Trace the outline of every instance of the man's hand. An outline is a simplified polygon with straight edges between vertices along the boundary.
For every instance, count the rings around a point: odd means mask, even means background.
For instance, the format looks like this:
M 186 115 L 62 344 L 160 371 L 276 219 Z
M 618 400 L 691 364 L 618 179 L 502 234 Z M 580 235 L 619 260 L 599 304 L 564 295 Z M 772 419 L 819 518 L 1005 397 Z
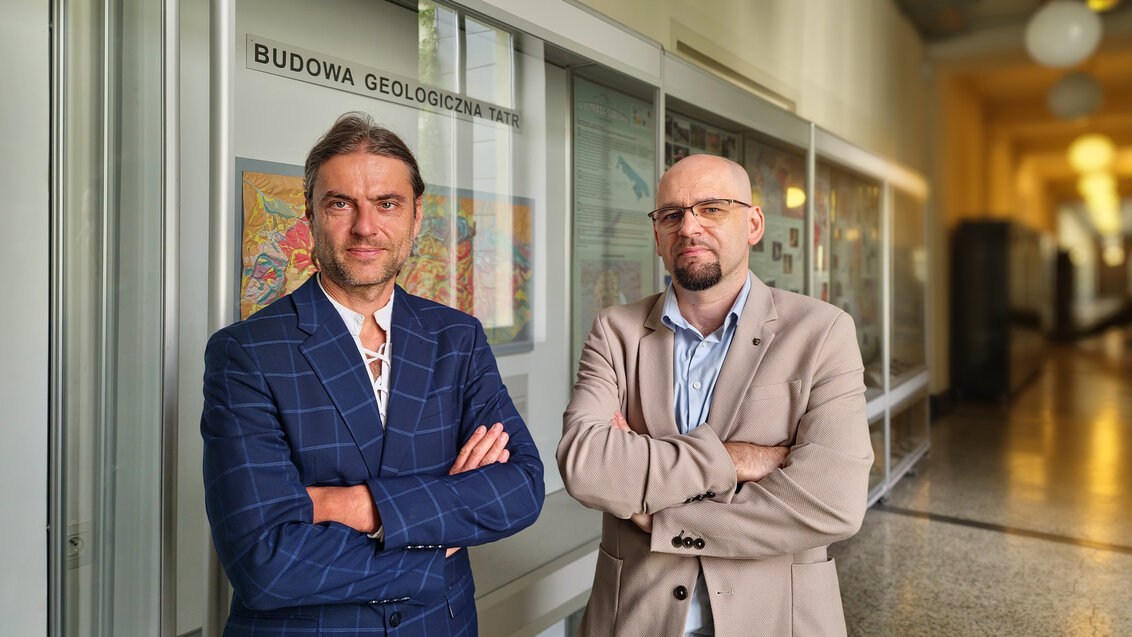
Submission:
M 789 452 L 789 448 L 781 446 L 762 446 L 744 442 L 723 442 L 724 446 L 735 466 L 738 483 L 747 482 L 757 482 L 782 465 Z
M 627 421 L 627 420 L 621 412 L 617 411 L 611 420 L 611 425 L 616 429 L 624 431 L 632 431 Z
M 638 526 L 644 533 L 652 533 L 653 518 L 653 514 L 632 514 L 630 520 Z
M 449 471 L 449 475 L 453 475 L 485 466 L 496 462 L 505 463 L 509 460 L 510 451 L 505 448 L 509 438 L 501 423 L 496 423 L 489 429 L 482 426 L 477 427 L 469 439 L 460 450 L 455 462 Z
M 314 516 L 314 523 L 333 521 L 343 524 L 363 533 L 372 534 L 382 525 L 379 513 L 368 486 L 362 484 L 348 487 L 311 486 L 306 489 L 313 504 Z
M 505 463 L 509 460 L 510 451 L 505 448 L 509 438 L 501 423 L 497 423 L 488 429 L 480 425 L 461 449 L 454 464 L 450 469 L 449 475 L 453 475 L 491 464 L 496 462 Z M 460 546 L 446 549 L 446 559 L 460 550 Z

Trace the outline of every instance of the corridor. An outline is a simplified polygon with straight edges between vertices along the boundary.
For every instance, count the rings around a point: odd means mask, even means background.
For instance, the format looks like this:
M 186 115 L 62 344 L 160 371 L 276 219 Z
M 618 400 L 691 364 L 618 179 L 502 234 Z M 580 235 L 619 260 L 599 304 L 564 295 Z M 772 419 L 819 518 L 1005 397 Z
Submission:
M 1132 635 L 1132 328 L 1116 329 L 1077 344 L 1052 346 L 1042 371 L 1009 405 L 963 403 L 933 423 L 931 451 L 911 475 L 897 485 L 888 500 L 871 508 L 858 535 L 830 548 L 837 561 L 849 635 L 866 636 L 1127 636 Z

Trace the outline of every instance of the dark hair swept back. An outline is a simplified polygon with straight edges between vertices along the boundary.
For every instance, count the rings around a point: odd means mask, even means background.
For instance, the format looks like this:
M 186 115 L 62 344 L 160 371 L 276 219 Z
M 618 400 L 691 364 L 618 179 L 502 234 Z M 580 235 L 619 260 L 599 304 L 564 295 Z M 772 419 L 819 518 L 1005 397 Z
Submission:
M 342 114 L 332 126 L 313 146 L 306 159 L 304 167 L 304 192 L 308 205 L 314 205 L 313 196 L 315 182 L 322 165 L 333 157 L 362 150 L 368 153 L 400 160 L 406 164 L 415 200 L 423 194 L 425 186 L 416 159 L 405 143 L 393 132 L 376 124 L 370 114 L 355 111 Z

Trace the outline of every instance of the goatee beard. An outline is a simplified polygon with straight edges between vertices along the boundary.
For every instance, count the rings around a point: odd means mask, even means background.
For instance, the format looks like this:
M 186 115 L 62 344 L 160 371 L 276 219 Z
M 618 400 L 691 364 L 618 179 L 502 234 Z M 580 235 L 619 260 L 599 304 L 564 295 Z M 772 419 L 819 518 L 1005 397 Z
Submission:
M 717 261 L 698 267 L 676 267 L 673 272 L 673 279 L 683 288 L 692 292 L 705 290 L 719 283 L 722 278 L 721 266 Z

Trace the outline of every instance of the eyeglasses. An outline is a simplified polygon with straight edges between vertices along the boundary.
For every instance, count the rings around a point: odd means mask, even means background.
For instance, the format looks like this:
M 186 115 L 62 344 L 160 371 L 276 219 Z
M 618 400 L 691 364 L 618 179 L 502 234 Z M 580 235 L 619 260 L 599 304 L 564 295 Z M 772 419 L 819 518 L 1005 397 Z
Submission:
M 733 205 L 748 207 L 752 205 L 733 199 L 710 199 L 687 206 L 672 206 L 660 208 L 647 214 L 659 230 L 670 231 L 681 227 L 686 210 L 691 211 L 701 226 L 706 227 L 718 226 L 726 222 L 730 215 Z

